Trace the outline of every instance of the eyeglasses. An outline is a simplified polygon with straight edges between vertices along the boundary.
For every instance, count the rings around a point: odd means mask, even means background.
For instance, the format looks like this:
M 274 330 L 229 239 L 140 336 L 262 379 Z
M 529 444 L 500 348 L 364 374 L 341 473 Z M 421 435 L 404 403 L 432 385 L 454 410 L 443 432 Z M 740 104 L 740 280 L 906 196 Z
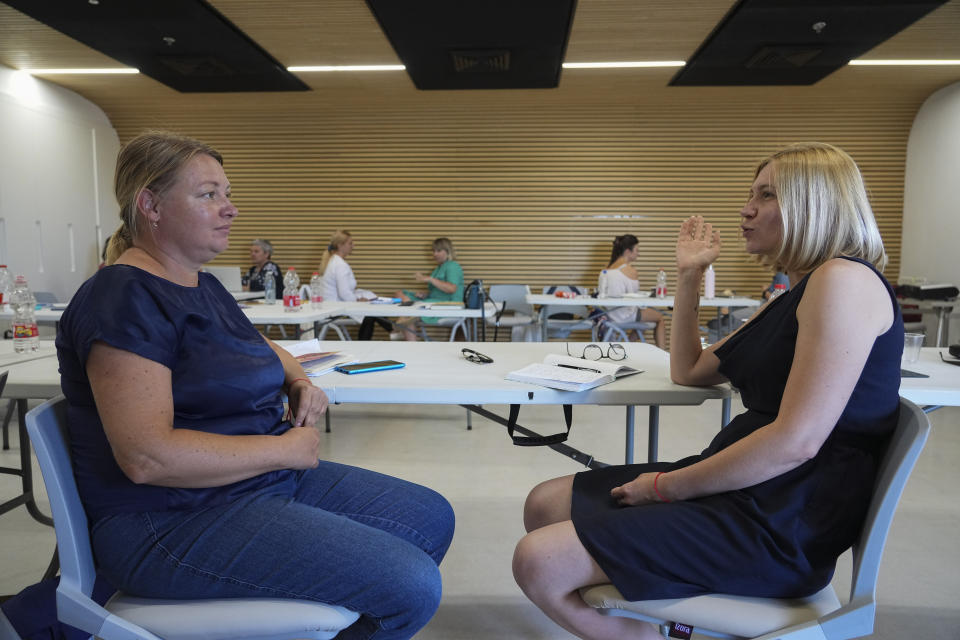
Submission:
M 469 361 L 480 364 L 492 363 L 493 359 L 488 356 L 467 348 L 462 348 L 461 352 L 464 358 Z
M 623 345 L 618 343 L 610 343 L 605 351 L 601 345 L 591 343 L 585 346 L 580 356 L 570 352 L 569 343 L 565 343 L 567 355 L 573 357 L 589 360 L 599 360 L 605 358 L 618 361 L 626 359 L 626 351 Z

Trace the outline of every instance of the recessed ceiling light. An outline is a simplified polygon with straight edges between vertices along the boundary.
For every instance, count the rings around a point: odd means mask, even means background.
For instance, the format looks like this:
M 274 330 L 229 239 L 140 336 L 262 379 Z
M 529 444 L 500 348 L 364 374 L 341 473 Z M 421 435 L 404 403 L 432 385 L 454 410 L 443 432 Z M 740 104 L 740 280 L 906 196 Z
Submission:
M 23 71 L 32 75 L 48 75 L 71 74 L 138 74 L 139 70 L 135 68 L 50 68 L 48 69 L 24 69 Z
M 657 67 L 680 67 L 685 66 L 685 61 L 623 61 L 621 62 L 566 62 L 562 64 L 563 68 L 571 69 L 594 68 L 634 68 Z
M 23 71 L 32 75 L 48 75 L 71 74 L 138 74 L 139 70 L 135 68 L 50 68 L 48 69 L 23 69 Z
M 935 66 L 960 65 L 960 59 L 889 59 L 885 60 L 881 59 L 859 59 L 855 60 L 851 60 L 848 65 L 871 66 Z
M 405 70 L 405 65 L 327 65 L 323 66 L 291 66 L 286 69 L 291 72 L 324 72 L 347 71 L 400 71 Z

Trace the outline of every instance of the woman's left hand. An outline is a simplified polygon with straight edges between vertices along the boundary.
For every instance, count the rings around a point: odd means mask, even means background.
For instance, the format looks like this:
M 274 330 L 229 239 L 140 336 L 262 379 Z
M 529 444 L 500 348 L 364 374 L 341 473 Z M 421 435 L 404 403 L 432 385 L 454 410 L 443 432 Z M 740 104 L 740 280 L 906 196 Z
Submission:
M 413 275 L 415 275 L 415 279 L 420 282 L 427 282 L 431 279 L 430 276 L 424 276 L 421 272 L 417 272 Z
M 296 380 L 288 390 L 289 410 L 288 417 L 295 427 L 316 425 L 319 421 L 322 414 L 326 411 L 328 404 L 328 399 L 324 391 L 307 380 Z
M 619 505 L 624 506 L 632 506 L 662 502 L 658 496 L 654 488 L 654 482 L 658 474 L 655 472 L 650 473 L 643 473 L 633 480 L 624 484 L 613 488 L 610 493 L 612 498 L 616 500 Z

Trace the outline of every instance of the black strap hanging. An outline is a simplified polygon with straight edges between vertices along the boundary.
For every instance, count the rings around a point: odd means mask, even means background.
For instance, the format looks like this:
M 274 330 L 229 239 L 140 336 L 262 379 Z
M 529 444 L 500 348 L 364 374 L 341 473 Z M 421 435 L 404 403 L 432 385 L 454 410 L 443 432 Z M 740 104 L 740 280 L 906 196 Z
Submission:
M 566 432 L 562 432 L 545 436 L 522 436 L 514 435 L 514 430 L 516 426 L 520 408 L 520 404 L 512 404 L 510 407 L 509 417 L 507 425 L 508 433 L 515 445 L 520 446 L 544 446 L 558 444 L 567 440 L 572 424 L 572 405 L 567 404 L 562 405 L 566 427 Z

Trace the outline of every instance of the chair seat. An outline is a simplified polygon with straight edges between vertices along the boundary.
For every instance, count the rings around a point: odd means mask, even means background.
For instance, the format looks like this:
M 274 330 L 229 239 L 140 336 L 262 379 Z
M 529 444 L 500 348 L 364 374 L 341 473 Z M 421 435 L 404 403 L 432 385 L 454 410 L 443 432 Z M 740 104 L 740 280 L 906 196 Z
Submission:
M 333 638 L 338 632 L 354 623 L 359 615 L 340 606 L 300 600 L 253 598 L 212 599 L 198 600 L 169 600 L 140 598 L 117 593 L 106 605 L 107 610 L 167 640 L 214 640 L 218 639 L 261 640 L 296 637 L 309 638 Z
M 723 637 L 752 638 L 810 620 L 815 620 L 839 608 L 841 604 L 833 588 L 829 585 L 815 594 L 806 598 L 788 599 L 759 598 L 719 594 L 710 594 L 688 598 L 635 601 L 626 601 L 614 585 L 606 584 L 580 589 L 581 596 L 588 605 L 605 610 L 608 615 L 620 615 L 617 611 L 627 611 L 656 623 L 664 620 L 692 625 L 699 634 Z

